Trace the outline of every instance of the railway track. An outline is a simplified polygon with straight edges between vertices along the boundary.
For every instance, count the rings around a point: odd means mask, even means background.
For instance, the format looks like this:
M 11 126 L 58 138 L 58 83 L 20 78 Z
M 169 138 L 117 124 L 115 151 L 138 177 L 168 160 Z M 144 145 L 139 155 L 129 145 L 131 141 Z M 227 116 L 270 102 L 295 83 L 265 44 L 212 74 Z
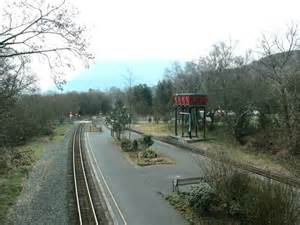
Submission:
M 73 149 L 73 169 L 74 187 L 76 199 L 77 212 L 78 216 L 78 221 L 80 225 L 98 225 L 98 220 L 94 204 L 90 190 L 89 184 L 87 178 L 86 170 L 84 160 L 82 153 L 81 138 L 81 134 L 83 129 L 83 125 L 81 123 L 76 129 L 74 133 L 73 140 L 72 151 Z

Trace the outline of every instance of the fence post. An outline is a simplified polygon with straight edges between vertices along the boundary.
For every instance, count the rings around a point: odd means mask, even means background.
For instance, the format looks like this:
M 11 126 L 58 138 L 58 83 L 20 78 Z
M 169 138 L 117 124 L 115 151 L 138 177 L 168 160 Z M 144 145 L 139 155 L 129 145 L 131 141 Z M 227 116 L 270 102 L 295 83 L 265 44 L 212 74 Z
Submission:
M 177 179 L 173 179 L 172 186 L 173 184 L 173 192 L 178 191 L 178 180 Z

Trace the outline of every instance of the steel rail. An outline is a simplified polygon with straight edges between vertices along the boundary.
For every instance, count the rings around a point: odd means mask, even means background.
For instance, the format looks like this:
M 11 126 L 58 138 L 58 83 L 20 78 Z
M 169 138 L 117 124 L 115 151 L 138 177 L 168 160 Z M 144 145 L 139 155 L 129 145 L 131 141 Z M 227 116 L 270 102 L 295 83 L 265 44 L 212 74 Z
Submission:
M 90 190 L 86 174 L 86 170 L 84 164 L 83 155 L 82 157 L 81 139 L 82 125 L 79 125 L 74 133 L 73 140 L 73 174 L 75 194 L 79 223 L 81 225 L 91 224 L 98 225 L 98 221 L 93 201 L 90 192 Z M 92 214 L 92 216 L 89 215 Z

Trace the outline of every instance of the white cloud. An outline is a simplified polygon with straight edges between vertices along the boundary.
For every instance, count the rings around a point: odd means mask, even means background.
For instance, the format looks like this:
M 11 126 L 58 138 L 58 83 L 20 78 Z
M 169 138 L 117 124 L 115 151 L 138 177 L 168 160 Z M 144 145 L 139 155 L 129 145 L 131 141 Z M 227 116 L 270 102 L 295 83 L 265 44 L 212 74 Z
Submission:
M 72 0 L 71 2 L 80 10 L 80 22 L 85 23 L 89 29 L 91 48 L 95 55 L 97 60 L 120 60 L 145 59 L 149 58 L 156 59 L 190 60 L 206 54 L 211 45 L 219 41 L 231 39 L 239 41 L 239 45 L 242 51 L 251 48 L 256 48 L 257 40 L 263 32 L 284 31 L 286 24 L 292 21 L 298 21 L 300 2 L 292 0 L 279 1 L 273 0 L 253 0 L 249 1 L 233 0 L 131 0 Z M 41 82 L 44 88 L 50 83 L 49 78 L 42 78 Z M 82 67 L 75 72 L 68 73 L 67 79 L 72 79 Z
M 150 1 L 146 0 L 93 0 L 87 1 L 79 0 L 75 0 L 74 3 L 80 10 L 82 14 L 82 20 L 86 22 L 91 28 L 90 33 L 92 37 L 92 47 L 95 52 L 97 57 L 106 59 L 149 58 L 187 59 L 196 58 L 200 55 L 205 53 L 212 44 L 218 41 L 231 38 L 240 41 L 241 47 L 246 48 L 254 48 L 261 33 L 265 31 L 273 31 L 283 27 L 284 25 L 292 20 L 297 20 L 300 3 L 291 0 L 285 1 L 254 0 L 250 1 L 230 0 L 223 1 L 221 0 L 154 0 Z

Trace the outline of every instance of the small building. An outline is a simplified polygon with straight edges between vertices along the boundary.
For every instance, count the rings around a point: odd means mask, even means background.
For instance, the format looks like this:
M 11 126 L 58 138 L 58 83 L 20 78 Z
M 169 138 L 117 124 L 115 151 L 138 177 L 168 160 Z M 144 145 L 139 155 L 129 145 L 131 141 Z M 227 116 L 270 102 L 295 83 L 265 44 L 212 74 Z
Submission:
M 205 140 L 206 130 L 206 107 L 208 103 L 208 96 L 203 94 L 193 93 L 178 93 L 173 96 L 174 100 L 175 122 L 175 135 L 178 136 L 178 122 L 181 123 L 181 136 L 184 137 L 185 131 L 186 121 L 188 121 L 188 136 L 191 140 L 193 136 L 198 137 L 199 125 L 199 119 L 203 119 L 202 120 L 203 126 L 203 137 Z M 203 116 L 201 118 L 200 111 L 203 111 Z

